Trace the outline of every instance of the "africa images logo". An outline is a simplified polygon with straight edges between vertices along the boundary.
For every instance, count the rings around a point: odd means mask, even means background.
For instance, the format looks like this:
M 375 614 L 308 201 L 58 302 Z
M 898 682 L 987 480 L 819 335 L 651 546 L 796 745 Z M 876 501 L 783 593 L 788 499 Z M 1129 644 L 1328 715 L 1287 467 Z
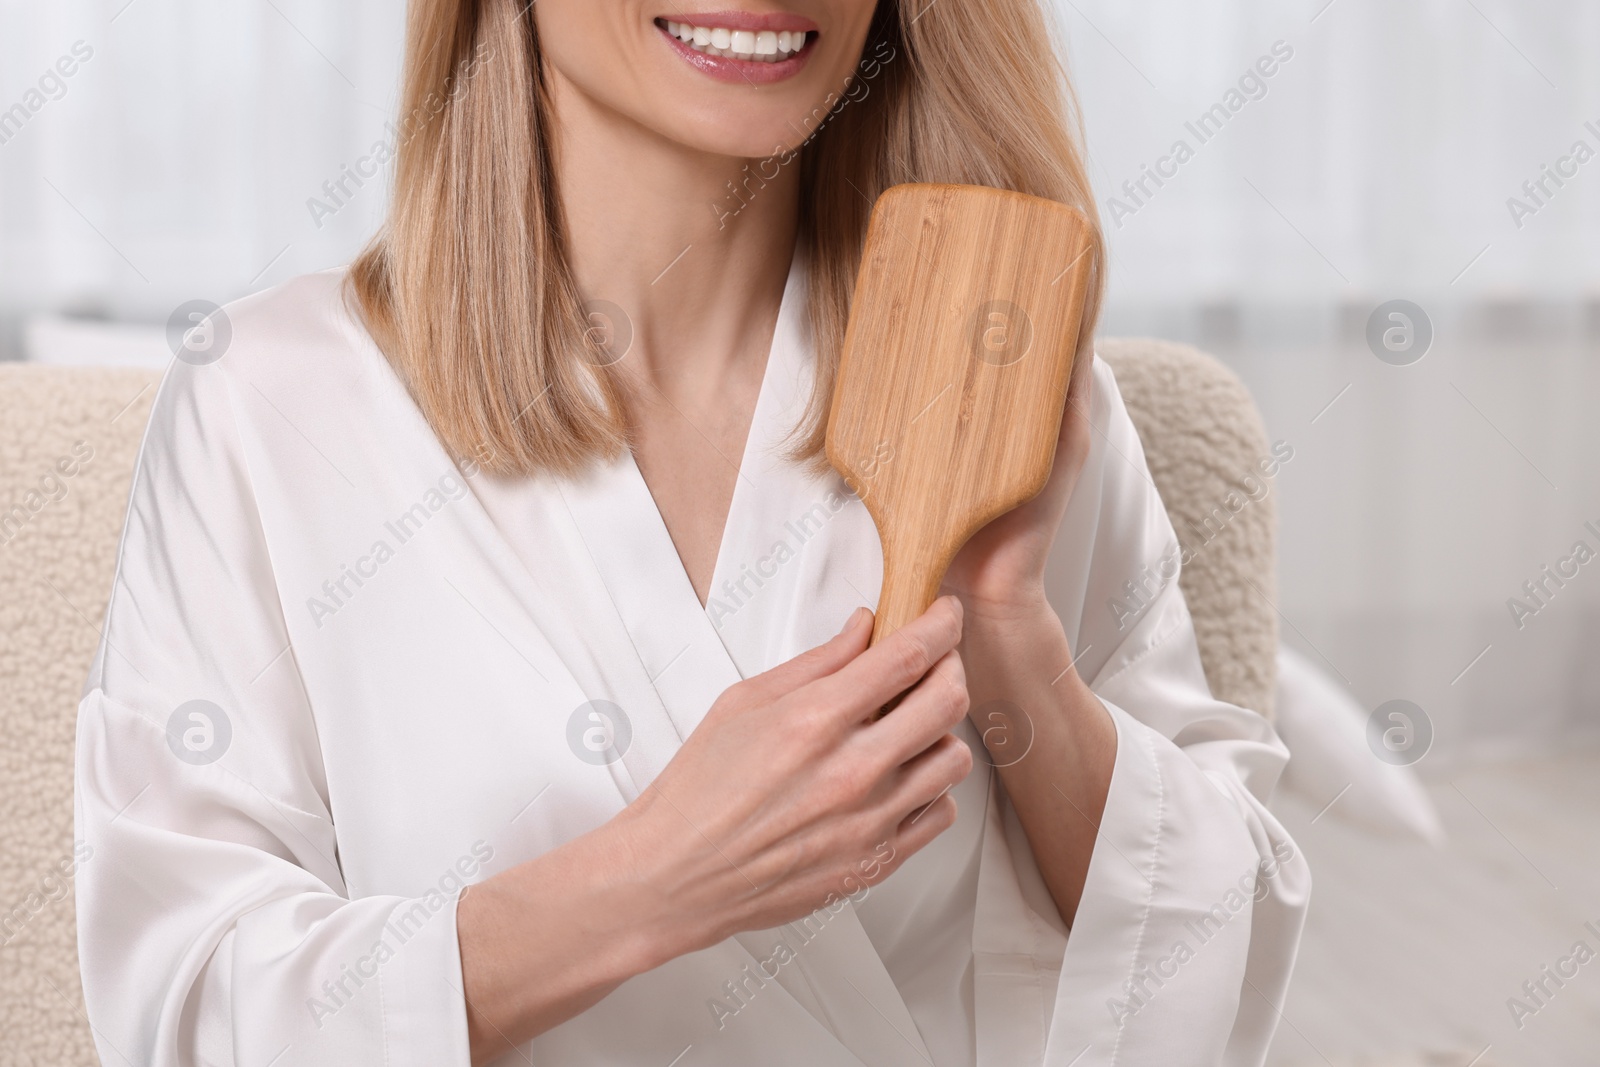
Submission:
M 620 706 L 604 699 L 588 701 L 579 705 L 569 716 L 566 729 L 567 742 L 573 754 L 586 763 L 599 766 L 612 764 L 623 758 L 631 745 L 631 721 Z
M 175 757 L 186 763 L 197 766 L 210 764 L 221 758 L 229 748 L 232 737 L 231 722 L 220 706 L 210 701 L 197 699 L 186 702 L 175 709 L 169 718 L 166 731 L 169 748 Z

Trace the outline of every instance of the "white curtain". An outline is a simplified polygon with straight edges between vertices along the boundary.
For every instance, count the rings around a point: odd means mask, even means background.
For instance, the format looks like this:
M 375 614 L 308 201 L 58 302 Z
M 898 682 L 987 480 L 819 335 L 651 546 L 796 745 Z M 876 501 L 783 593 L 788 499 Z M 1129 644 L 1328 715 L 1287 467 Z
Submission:
M 1600 153 L 1600 5 L 1590 0 L 1331 0 L 1051 0 L 1087 119 L 1092 167 L 1113 250 L 1107 329 L 1197 340 L 1235 365 L 1258 396 L 1272 433 L 1297 449 L 1278 481 L 1282 519 L 1282 602 L 1286 638 L 1324 656 L 1370 707 L 1395 696 L 1418 701 L 1436 720 L 1440 753 L 1600 728 L 1600 669 L 1585 637 L 1600 618 L 1600 562 L 1585 567 L 1516 630 L 1506 601 L 1569 551 L 1600 512 L 1600 436 L 1591 413 L 1600 394 L 1600 158 L 1574 161 L 1578 140 Z M 48 312 L 159 322 L 184 300 L 224 300 L 349 258 L 381 217 L 386 184 L 372 180 L 320 226 L 306 204 L 379 139 L 395 104 L 404 6 L 395 0 L 0 0 L 0 110 L 25 107 L 0 124 L 0 321 Z M 1367 313 L 1395 297 L 1418 302 L 1435 322 L 1434 350 L 1412 367 L 1382 365 L 1361 340 Z M 81 42 L 93 54 L 57 86 L 48 73 Z M 1577 172 L 1556 185 L 1544 167 Z
M 65 91 L 43 103 L 0 148 L 0 314 L 66 310 L 158 321 L 189 298 L 224 300 L 348 258 L 382 215 L 384 181 L 372 182 L 319 228 L 305 204 L 378 139 L 395 106 L 404 5 L 388 0 L 0 0 L 0 110 L 21 102 L 78 42 L 93 53 L 64 83 Z
M 1433 718 L 1440 756 L 1516 748 L 1600 730 L 1600 667 L 1589 650 L 1600 615 L 1600 560 L 1533 600 L 1523 586 L 1571 555 L 1578 539 L 1600 551 L 1600 488 L 1600 431 L 1592 412 L 1600 394 L 1600 241 L 1600 6 L 1586 0 L 1417 0 L 1309 0 L 1305 3 L 1059 0 L 1059 19 L 1085 111 L 1113 260 L 1108 332 L 1153 332 L 1200 342 L 1235 365 L 1257 396 L 1272 435 L 1297 449 L 1279 481 L 1283 635 L 1332 666 L 1369 708 L 1397 696 L 1415 701 Z M 1434 348 L 1416 365 L 1395 368 L 1373 357 L 1362 334 L 1370 311 L 1396 297 L 1421 304 L 1435 324 Z M 1273 76 L 1248 82 L 1223 121 L 1192 129 L 1265 56 Z M 1182 139 L 1195 151 L 1162 186 L 1137 181 Z M 1514 620 L 1511 598 L 1539 610 Z
M 1398 6 L 1375 0 L 1313 0 L 1288 6 L 1267 0 L 1053 0 L 1086 112 L 1103 208 L 1183 138 L 1196 154 L 1131 216 L 1112 221 L 1115 302 L 1183 306 L 1221 300 L 1333 303 L 1404 292 L 1420 302 L 1506 295 L 1573 300 L 1600 297 L 1600 158 L 1588 164 L 1516 227 L 1506 203 L 1522 189 L 1584 138 L 1599 151 L 1600 79 L 1600 6 L 1588 0 L 1423 0 Z M 203 291 L 225 296 L 347 257 L 379 217 L 384 190 L 376 183 L 319 228 L 305 204 L 378 138 L 395 101 L 403 5 L 393 0 L 0 0 L 0 109 L 17 105 L 79 40 L 94 54 L 0 149 L 0 291 L 6 310 L 82 305 L 148 317 Z M 1201 145 L 1187 127 L 1280 42 L 1293 53 L 1213 139 Z
M 1378 0 L 1209 0 L 1058 0 L 1057 9 L 1086 111 L 1102 204 L 1183 138 L 1196 148 L 1194 159 L 1119 227 L 1105 212 L 1116 252 L 1114 292 L 1121 300 L 1186 302 L 1220 299 L 1327 303 L 1402 293 L 1419 302 L 1492 296 L 1576 299 L 1600 294 L 1600 157 L 1590 162 L 1538 207 L 1521 188 L 1583 140 L 1600 152 L 1600 5 L 1588 0 L 1417 0 L 1399 5 Z M 1223 97 L 1278 42 L 1292 54 L 1204 145 L 1186 126 Z M 1534 209 L 1518 229 L 1506 204 L 1514 195 Z

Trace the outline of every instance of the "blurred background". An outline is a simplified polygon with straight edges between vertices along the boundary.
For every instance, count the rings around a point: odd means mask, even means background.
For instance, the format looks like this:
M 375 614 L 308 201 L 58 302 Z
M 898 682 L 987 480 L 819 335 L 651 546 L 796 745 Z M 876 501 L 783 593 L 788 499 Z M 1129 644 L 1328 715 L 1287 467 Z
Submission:
M 1522 986 L 1582 941 L 1600 952 L 1600 655 L 1600 565 L 1575 550 L 1600 544 L 1600 5 L 1591 0 L 1049 0 L 1081 101 L 1112 263 L 1104 333 L 1188 340 L 1229 363 L 1255 394 L 1271 436 L 1294 450 L 1273 483 L 1281 524 L 1278 608 L 1290 679 L 1339 692 L 1341 722 L 1298 719 L 1294 692 L 1279 703 L 1297 765 L 1275 803 L 1312 860 L 1318 888 L 1301 962 L 1273 1054 L 1274 1064 L 1591 1065 L 1600 1061 L 1600 961 L 1532 1001 Z M 397 94 L 404 5 L 394 0 L 0 0 L 0 360 L 161 366 L 169 359 L 162 328 L 174 308 L 197 297 L 219 303 L 349 259 L 383 217 L 387 179 L 344 177 L 387 133 Z M 1360 726 L 1389 700 L 1411 701 L 1413 726 L 1432 738 L 1396 762 L 1368 752 Z M 1374 340 L 1391 327 L 1407 332 L 1400 350 Z

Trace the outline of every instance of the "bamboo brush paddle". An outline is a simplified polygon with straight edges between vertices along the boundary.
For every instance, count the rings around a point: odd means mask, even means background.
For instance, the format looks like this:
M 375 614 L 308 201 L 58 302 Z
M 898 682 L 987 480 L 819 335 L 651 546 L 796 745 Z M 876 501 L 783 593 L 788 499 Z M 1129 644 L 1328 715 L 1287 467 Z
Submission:
M 1056 202 L 990 187 L 906 183 L 886 190 L 872 211 L 825 435 L 828 460 L 866 504 L 883 545 L 884 575 L 872 638 L 874 644 L 922 613 L 933 602 L 952 556 L 984 525 L 1041 492 L 1051 472 L 1091 269 L 1092 230 L 1079 211 Z

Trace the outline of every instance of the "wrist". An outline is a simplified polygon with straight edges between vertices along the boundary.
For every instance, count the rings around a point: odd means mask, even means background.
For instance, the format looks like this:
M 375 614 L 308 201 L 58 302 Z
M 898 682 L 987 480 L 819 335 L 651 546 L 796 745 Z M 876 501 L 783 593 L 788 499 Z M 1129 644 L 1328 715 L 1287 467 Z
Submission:
M 952 593 L 960 597 L 963 606 L 964 630 L 977 626 L 1002 629 L 1011 629 L 1034 626 L 1055 617 L 1041 579 L 1007 587 L 1001 596 L 982 595 L 969 588 L 943 588 L 940 593 Z
M 1067 645 L 1064 628 L 1041 587 L 1023 590 L 1003 601 L 970 602 L 963 597 L 963 656 L 1006 661 L 1022 659 L 1037 662 L 1040 656 L 1051 656 Z
M 481 1062 L 586 1010 L 624 982 L 671 959 L 663 927 L 640 921 L 626 859 L 609 824 L 466 888 L 456 907 L 457 935 L 473 1062 Z
M 721 939 L 718 932 L 700 920 L 669 887 L 670 879 L 663 873 L 660 858 L 672 837 L 655 824 L 658 807 L 649 791 L 591 835 L 602 840 L 609 859 L 606 865 L 609 875 L 596 889 L 622 925 L 617 932 L 623 960 L 638 973 L 654 969 L 678 957 L 708 947 Z
M 1075 667 L 1075 654 L 1061 620 L 1042 597 L 1030 605 L 1017 604 L 1014 610 L 1004 615 L 966 616 L 961 648 L 973 713 L 992 707 L 995 701 L 1004 701 L 1026 710 L 1027 715 L 1059 718 L 1065 709 L 1077 709 L 1098 704 Z

